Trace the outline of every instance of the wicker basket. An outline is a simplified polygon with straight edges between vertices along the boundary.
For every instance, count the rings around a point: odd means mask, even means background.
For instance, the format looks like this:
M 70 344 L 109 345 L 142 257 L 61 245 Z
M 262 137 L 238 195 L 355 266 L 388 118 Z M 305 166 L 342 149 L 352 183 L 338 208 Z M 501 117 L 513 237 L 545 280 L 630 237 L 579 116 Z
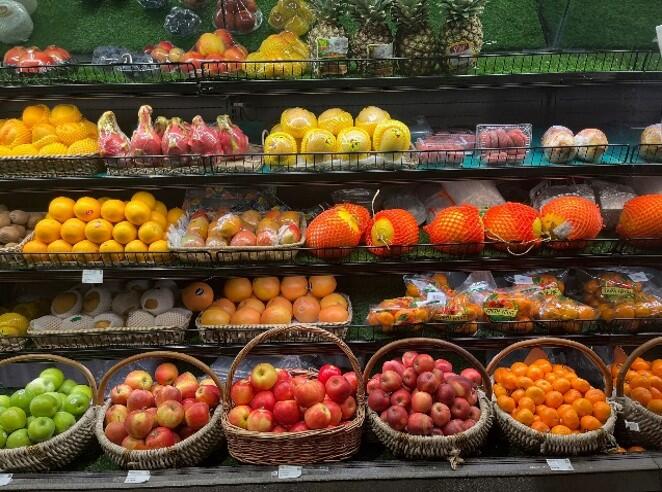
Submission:
M 200 155 L 174 155 L 170 156 L 152 156 L 126 157 L 104 158 L 107 172 L 109 176 L 133 176 L 172 175 L 203 175 L 206 171 L 206 158 Z
M 200 324 L 202 313 L 194 320 L 199 335 L 205 343 L 218 344 L 244 344 L 262 333 L 275 328 L 284 328 L 297 325 L 297 323 L 286 325 L 215 325 L 213 326 Z M 341 339 L 345 338 L 353 317 L 352 305 L 348 296 L 342 294 L 347 302 L 349 316 L 346 322 L 340 323 L 326 323 L 320 322 L 307 324 L 299 323 L 299 325 L 312 326 L 322 328 Z M 295 334 L 284 333 L 280 336 L 271 338 L 270 342 L 301 343 L 318 343 L 328 340 L 319 336 L 317 332 L 310 331 L 308 332 L 299 332 Z
M 175 359 L 186 363 L 198 369 L 213 380 L 222 392 L 222 384 L 214 372 L 205 363 L 185 354 L 166 351 L 154 351 L 132 356 L 117 363 L 106 372 L 99 384 L 99 389 L 97 393 L 97 402 L 99 406 L 95 428 L 95 432 L 100 445 L 110 460 L 120 467 L 126 469 L 151 469 L 176 468 L 196 465 L 222 445 L 223 435 L 220 423 L 222 413 L 222 405 L 218 405 L 214 411 L 209 422 L 194 434 L 181 441 L 173 446 L 166 448 L 147 450 L 128 450 L 108 440 L 104 432 L 104 422 L 105 414 L 111 405 L 110 398 L 104 403 L 106 389 L 112 377 L 121 369 L 137 361 L 154 358 Z
M 33 238 L 33 234 L 27 234 L 25 238 L 18 244 L 14 246 L 0 248 L 0 268 L 17 269 L 25 268 L 27 264 L 26 259 L 22 252 L 24 245 Z
M 621 417 L 617 422 L 616 433 L 620 443 L 630 445 L 639 444 L 649 448 L 662 449 L 662 416 L 655 414 L 636 401 L 624 395 L 624 387 L 625 377 L 635 359 L 662 343 L 662 337 L 657 337 L 641 345 L 632 352 L 621 368 L 616 379 L 616 398 L 621 407 Z M 626 426 L 625 421 L 636 423 L 639 430 L 632 430 L 630 426 Z
M 137 347 L 167 345 L 175 344 L 183 342 L 193 313 L 189 313 L 188 317 L 181 324 L 174 326 L 128 327 L 116 327 L 104 329 L 83 329 L 63 330 L 59 329 L 45 330 L 36 330 L 32 328 L 32 322 L 28 331 L 28 335 L 36 347 L 43 349 L 80 348 L 89 348 L 107 346 L 114 346 Z
M 439 349 L 448 350 L 462 357 L 481 373 L 484 384 L 484 391 L 478 389 L 478 397 L 481 413 L 480 419 L 472 428 L 459 434 L 451 436 L 421 436 L 395 430 L 382 420 L 378 414 L 370 408 L 366 410 L 372 430 L 383 444 L 396 456 L 412 459 L 435 459 L 448 458 L 452 468 L 456 469 L 463 462 L 461 455 L 473 454 L 479 451 L 483 445 L 493 423 L 494 416 L 490 399 L 492 395 L 492 391 L 490 379 L 481 363 L 471 354 L 464 349 L 452 343 L 443 340 L 427 338 L 408 338 L 389 343 L 377 351 L 370 359 L 366 365 L 364 372 L 364 380 L 368 381 L 376 364 L 386 355 L 396 350 L 412 348 L 417 349 Z
M 510 443 L 527 451 L 541 455 L 575 455 L 590 454 L 615 448 L 617 444 L 613 435 L 617 417 L 616 408 L 612 400 L 607 399 L 612 409 L 611 415 L 601 429 L 574 435 L 560 435 L 538 432 L 517 421 L 495 404 L 494 406 L 497 423 Z M 491 377 L 501 361 L 508 355 L 517 350 L 529 347 L 551 346 L 572 348 L 580 352 L 602 373 L 604 381 L 604 391 L 607 396 L 612 394 L 612 382 L 609 370 L 597 354 L 584 345 L 570 340 L 554 338 L 539 338 L 514 343 L 496 355 L 487 366 L 488 373 Z
M 80 156 L 62 155 L 31 157 L 15 156 L 17 157 L 0 157 L 0 177 L 5 178 L 15 178 L 19 177 L 28 178 L 59 177 L 90 176 L 103 172 L 104 168 L 102 159 L 97 154 L 90 154 Z
M 21 448 L 0 450 L 0 468 L 9 471 L 36 472 L 43 472 L 62 468 L 73 461 L 94 442 L 94 424 L 98 409 L 92 403 L 83 416 L 69 429 L 44 442 Z M 56 355 L 36 354 L 26 354 L 0 360 L 0 366 L 4 366 L 18 362 L 29 362 L 44 361 L 57 363 L 74 368 L 82 374 L 94 393 L 97 389 L 95 379 L 91 372 L 83 365 L 76 361 Z
M 362 434 L 362 427 L 365 415 L 365 392 L 361 369 L 358 361 L 348 346 L 334 335 L 318 327 L 298 325 L 275 328 L 260 334 L 249 342 L 238 354 L 230 367 L 224 393 L 224 409 L 222 423 L 228 443 L 230 454 L 239 461 L 246 463 L 269 465 L 290 464 L 304 464 L 339 461 L 349 458 L 357 452 L 360 446 Z M 230 391 L 233 383 L 235 371 L 247 355 L 259 344 L 289 334 L 299 332 L 313 332 L 321 339 L 335 343 L 347 357 L 358 379 L 357 400 L 357 410 L 354 419 L 342 425 L 330 428 L 292 433 L 278 433 L 249 431 L 231 424 L 227 415 L 231 407 Z

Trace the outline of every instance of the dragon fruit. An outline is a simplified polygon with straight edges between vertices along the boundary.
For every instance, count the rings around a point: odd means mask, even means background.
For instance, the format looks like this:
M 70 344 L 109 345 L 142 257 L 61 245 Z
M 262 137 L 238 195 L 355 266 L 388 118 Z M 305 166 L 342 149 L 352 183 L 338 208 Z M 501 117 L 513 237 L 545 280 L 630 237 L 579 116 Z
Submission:
M 233 123 L 228 115 L 219 115 L 217 120 L 223 153 L 229 155 L 245 154 L 248 150 L 249 144 L 248 138 L 238 126 Z
M 119 127 L 115 115 L 112 111 L 106 111 L 99 119 L 97 124 L 98 130 L 98 144 L 100 155 L 108 157 L 124 157 L 130 155 L 130 143 L 129 139 L 126 135 Z
M 159 155 L 161 151 L 162 142 L 160 137 L 153 127 L 151 117 L 152 113 L 152 109 L 149 105 L 144 105 L 139 108 L 138 115 L 139 122 L 137 128 L 133 133 L 131 140 L 131 149 L 132 155 L 138 156 L 145 155 Z
M 162 138 L 165 131 L 170 122 L 171 121 L 167 118 L 163 116 L 158 116 L 155 121 L 154 124 L 154 129 L 161 139 Z
M 219 141 L 219 136 L 217 131 L 213 128 L 208 126 L 200 115 L 196 115 L 192 121 L 192 127 L 190 135 L 190 142 L 191 152 L 195 154 L 206 155 L 210 155 L 218 153 Z
M 189 138 L 190 133 L 188 132 L 181 119 L 177 117 L 173 117 L 170 121 L 164 133 L 162 140 L 162 152 L 166 155 L 181 155 L 190 153 Z

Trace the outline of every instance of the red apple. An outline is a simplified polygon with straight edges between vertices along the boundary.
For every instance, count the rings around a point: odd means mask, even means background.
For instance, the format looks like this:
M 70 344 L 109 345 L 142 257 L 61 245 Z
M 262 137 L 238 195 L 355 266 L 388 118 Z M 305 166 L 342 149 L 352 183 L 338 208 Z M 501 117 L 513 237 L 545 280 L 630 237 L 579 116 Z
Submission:
M 377 389 L 381 389 L 381 376 L 382 375 L 378 374 L 377 375 L 372 377 L 368 382 L 366 386 L 367 392 L 370 393 L 374 390 Z
M 473 389 L 472 390 L 466 397 L 467 400 L 470 405 L 477 405 L 478 401 L 478 396 L 477 392 Z
M 170 429 L 165 427 L 157 427 L 150 432 L 145 439 L 145 444 L 146 448 L 151 449 L 155 449 L 168 447 L 173 446 L 176 442 L 175 436 L 174 432 Z
M 114 404 L 108 409 L 105 414 L 105 424 L 107 425 L 111 422 L 119 422 L 123 423 L 126 419 L 129 413 L 129 412 L 126 406 L 118 404 Z
M 382 390 L 374 390 L 368 397 L 368 406 L 373 410 L 378 413 L 379 413 L 387 409 L 390 405 L 390 399 L 387 393 Z
M 153 380 L 149 373 L 143 370 L 133 370 L 127 375 L 125 379 L 125 383 L 133 389 L 137 389 L 150 390 L 153 383 Z
M 464 424 L 463 420 L 455 419 L 446 424 L 443 428 L 444 435 L 448 436 L 449 435 L 454 435 L 459 433 L 464 432 Z
M 277 383 L 283 382 L 286 381 L 291 381 L 292 377 L 288 371 L 281 368 L 276 369 L 277 375 Z
M 187 426 L 197 430 L 205 426 L 209 422 L 210 418 L 209 411 L 209 407 L 206 403 L 202 402 L 196 402 L 189 407 L 185 412 L 185 421 Z
M 450 407 L 452 405 L 455 398 L 455 393 L 451 385 L 447 383 L 444 383 L 439 386 L 436 392 L 435 397 L 436 401 L 440 402 Z
M 401 388 L 402 384 L 402 377 L 396 371 L 389 370 L 382 373 L 381 378 L 381 388 L 383 391 L 390 392 L 396 391 L 397 389 Z
M 453 370 L 452 364 L 447 360 L 442 358 L 440 358 L 435 360 L 435 368 L 436 368 L 440 370 L 444 373 L 452 372 Z
M 276 433 L 284 433 L 288 432 L 286 428 L 282 426 L 278 425 L 276 425 L 276 426 L 272 428 L 271 432 Z
M 265 432 L 270 432 L 273 426 L 273 418 L 272 414 L 269 410 L 263 409 L 255 409 L 257 410 L 252 410 L 248 417 L 247 422 L 247 430 L 252 431 Z
M 274 396 L 277 401 L 281 401 L 290 400 L 294 398 L 293 388 L 290 381 L 280 381 L 274 386 L 273 391 Z
M 183 440 L 189 437 L 197 432 L 197 430 L 189 427 L 187 426 L 180 427 L 180 428 L 178 433 L 181 439 L 182 440 Z
M 294 392 L 294 397 L 300 406 L 306 408 L 312 407 L 315 404 L 323 401 L 325 394 L 325 389 L 323 384 L 317 380 L 308 380 L 305 382 L 295 387 Z
M 450 384 L 454 391 L 457 397 L 465 397 L 469 395 L 473 389 L 473 383 L 468 379 L 464 377 L 460 376 L 452 376 L 447 379 L 448 384 Z
M 466 419 L 463 423 L 464 429 L 465 431 L 469 429 L 475 425 L 476 423 L 477 422 L 472 419 Z
M 430 412 L 431 417 L 435 426 L 441 428 L 443 428 L 451 419 L 451 412 L 448 406 L 440 402 L 435 402 L 432 406 Z
M 411 402 L 411 396 L 410 392 L 403 388 L 396 391 L 392 394 L 390 398 L 390 402 L 392 406 L 401 406 L 406 409 L 408 409 Z
M 322 403 L 316 403 L 305 411 L 304 416 L 304 422 L 309 429 L 319 429 L 326 428 L 331 421 L 331 413 L 328 407 Z
M 402 358 L 402 362 L 405 368 L 412 367 L 414 359 L 418 356 L 418 353 L 414 351 L 408 351 L 403 354 Z
M 423 413 L 413 413 L 409 415 L 407 425 L 407 430 L 410 434 L 419 435 L 430 435 L 433 427 L 433 423 L 431 417 Z
M 352 394 L 356 394 L 358 387 L 358 380 L 356 375 L 354 371 L 350 371 L 343 374 L 343 377 L 349 382 L 352 389 Z
M 126 384 L 119 384 L 112 389 L 110 394 L 111 398 L 111 402 L 114 404 L 126 405 L 129 394 L 132 392 L 132 388 Z
M 249 381 L 244 379 L 234 383 L 231 389 L 231 398 L 235 405 L 246 405 L 250 403 L 254 396 L 254 391 L 252 386 Z
M 151 407 L 144 410 L 147 413 L 152 417 L 153 423 L 152 428 L 158 427 L 158 423 L 156 419 L 157 412 L 157 408 L 155 407 Z
M 301 420 L 301 414 L 297 402 L 293 399 L 291 400 L 277 401 L 273 407 L 273 418 L 278 424 L 285 425 L 292 425 Z
M 195 402 L 196 404 L 196 400 L 192 398 L 186 398 L 188 399 L 183 399 L 181 403 L 185 411 L 186 412 Z
M 411 391 L 416 388 L 418 375 L 413 367 L 407 367 L 403 373 L 402 378 L 403 386 Z
M 293 388 L 302 384 L 308 381 L 308 378 L 304 375 L 297 375 L 291 379 L 291 383 L 293 387 Z
M 339 425 L 342 420 L 343 416 L 342 414 L 342 410 L 339 404 L 331 400 L 324 399 L 323 403 L 329 410 L 331 414 L 331 419 L 329 425 L 331 426 L 335 426 Z
M 473 406 L 470 408 L 469 415 L 469 419 L 471 419 L 477 422 L 479 421 L 481 414 L 481 409 L 477 407 Z
M 137 411 L 130 412 L 125 422 L 125 427 L 128 434 L 135 439 L 143 439 L 152 429 L 154 425 L 155 419 L 152 413 L 142 410 L 135 410 Z
M 195 393 L 195 397 L 196 401 L 203 402 L 207 403 L 211 408 L 217 406 L 220 400 L 220 393 L 219 389 L 215 386 L 207 385 L 200 385 Z
M 382 373 L 391 370 L 397 372 L 402 377 L 405 367 L 398 359 L 394 359 L 384 362 L 382 366 Z
M 198 383 L 194 376 L 190 373 L 184 373 L 177 377 L 174 386 L 180 391 L 182 399 L 195 398 L 195 394 L 198 388 Z
M 129 450 L 146 450 L 144 439 L 136 439 L 129 435 L 125 437 L 121 444 L 121 446 Z
M 247 421 L 248 417 L 252 410 L 248 405 L 240 405 L 233 408 L 228 413 L 228 420 L 232 425 L 243 428 L 243 429 L 247 429 Z
M 445 381 L 445 377 L 443 372 L 439 369 L 435 367 L 432 371 L 432 372 L 437 378 L 440 384 L 444 383 Z
M 466 368 L 461 371 L 460 376 L 464 377 L 470 380 L 473 384 L 477 386 L 482 384 L 482 377 L 480 373 L 476 369 L 472 368 Z
M 443 429 L 437 427 L 433 427 L 431 435 L 436 436 L 444 436 Z
M 136 389 L 131 392 L 127 400 L 127 408 L 129 412 L 137 410 L 142 410 L 151 407 L 155 405 L 154 395 L 150 392 L 146 390 L 140 389 Z
M 463 420 L 467 419 L 470 413 L 470 406 L 466 399 L 458 397 L 456 397 L 453 404 L 450 408 L 453 418 Z
M 394 405 L 390 407 L 386 410 L 386 417 L 385 421 L 394 429 L 399 431 L 403 431 L 406 427 L 408 422 L 409 416 L 406 409 L 401 406 Z
M 207 378 L 202 379 L 199 383 L 200 386 L 207 385 L 213 386 L 217 387 L 216 382 L 215 384 L 214 380 L 209 377 L 205 377 Z
M 429 371 L 425 371 L 420 374 L 417 379 L 417 384 L 416 386 L 418 390 L 426 392 L 430 394 L 434 394 L 440 384 L 440 382 L 433 372 Z
M 122 442 L 128 435 L 123 422 L 114 421 L 109 423 L 106 427 L 104 432 L 107 438 L 112 442 L 120 446 Z
M 349 382 L 341 375 L 333 375 L 326 380 L 325 387 L 326 393 L 330 399 L 337 403 L 341 403 L 347 399 L 347 397 L 352 396 L 352 388 Z
M 305 422 L 302 421 L 297 423 L 290 427 L 289 431 L 292 432 L 303 432 L 308 430 L 310 429 L 306 426 Z
M 159 426 L 166 427 L 170 429 L 174 429 L 180 425 L 183 422 L 185 413 L 183 406 L 180 402 L 173 400 L 167 400 L 159 405 L 157 408 L 156 419 Z
M 434 367 L 434 359 L 430 355 L 426 354 L 420 354 L 415 357 L 412 365 L 418 374 L 421 374 L 422 372 L 431 371 Z
M 263 408 L 272 411 L 276 402 L 273 392 L 268 390 L 264 390 L 256 393 L 249 405 L 253 409 Z
M 327 380 L 332 376 L 339 376 L 342 374 L 341 370 L 337 367 L 331 364 L 324 364 L 320 369 L 318 375 L 318 379 L 322 384 L 326 384 Z
M 180 391 L 176 387 L 169 385 L 164 386 L 160 386 L 156 392 L 153 392 L 154 396 L 155 403 L 157 406 L 165 401 L 172 400 L 180 402 L 182 401 L 182 396 Z
M 173 384 L 179 375 L 179 372 L 176 366 L 173 363 L 168 362 L 160 364 L 156 369 L 155 372 L 155 378 L 158 383 L 162 385 L 173 385 Z
M 432 406 L 433 402 L 432 396 L 428 393 L 421 391 L 415 391 L 411 398 L 411 406 L 412 412 L 423 413 L 429 412 Z
M 161 390 L 164 386 L 160 384 L 156 383 L 155 382 L 149 390 L 154 396 L 155 397 Z
M 343 420 L 349 420 L 353 418 L 356 412 L 357 404 L 355 399 L 353 396 L 349 396 L 340 406 Z
M 173 432 L 174 439 L 175 443 L 176 444 L 180 442 L 181 442 L 182 438 L 181 437 L 177 432 Z
M 251 383 L 256 390 L 269 390 L 274 386 L 278 378 L 278 374 L 272 364 L 266 363 L 260 363 L 254 367 L 251 373 Z

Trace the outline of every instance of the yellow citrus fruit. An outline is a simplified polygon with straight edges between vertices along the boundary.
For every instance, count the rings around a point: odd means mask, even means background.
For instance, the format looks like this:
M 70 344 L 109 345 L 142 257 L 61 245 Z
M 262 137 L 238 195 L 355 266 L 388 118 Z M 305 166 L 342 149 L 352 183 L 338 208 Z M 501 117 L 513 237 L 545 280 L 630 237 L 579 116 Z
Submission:
M 107 201 L 112 199 L 109 197 L 103 196 L 105 197 L 98 198 L 97 200 L 100 204 L 101 205 L 102 205 Z
M 148 221 L 140 226 L 138 232 L 138 236 L 140 240 L 147 244 L 150 244 L 158 240 L 163 239 L 164 235 L 164 230 L 157 222 L 153 221 Z
M 176 224 L 183 215 L 184 215 L 184 211 L 180 208 L 173 208 L 168 211 L 166 217 L 169 225 L 170 224 Z
M 100 211 L 102 217 L 107 220 L 113 223 L 117 223 L 123 221 L 125 217 L 124 214 L 125 204 L 122 200 L 114 199 L 108 199 L 102 203 Z
M 50 112 L 49 108 L 46 105 L 40 104 L 36 105 L 31 105 L 24 108 L 22 115 L 22 119 L 25 124 L 31 127 L 36 124 L 41 123 L 48 123 Z
M 76 123 L 82 121 L 82 115 L 79 110 L 75 105 L 67 104 L 58 104 L 51 111 L 49 122 L 55 126 L 66 123 Z
M 162 239 L 154 242 L 149 245 L 149 251 L 152 252 L 167 252 L 169 251 L 167 243 L 168 242 Z
M 76 217 L 86 222 L 96 219 L 100 217 L 100 211 L 101 207 L 98 201 L 91 197 L 86 196 L 77 200 L 74 206 L 74 213 Z
M 56 126 L 56 134 L 60 141 L 66 145 L 71 145 L 74 143 L 87 137 L 87 131 L 84 124 L 79 122 L 72 122 L 68 123 L 63 123 Z
M 96 140 L 98 136 L 98 129 L 96 124 L 84 118 L 83 123 L 87 132 L 87 136 Z
M 58 137 L 56 135 L 52 134 L 50 135 L 46 135 L 41 138 L 38 140 L 33 142 L 34 147 L 35 147 L 39 150 L 40 150 L 47 145 L 58 143 L 59 143 Z
M 22 144 L 15 146 L 12 150 L 12 156 L 34 156 L 38 155 L 39 149 L 32 144 Z
M 49 244 L 55 241 L 61 237 L 60 235 L 61 223 L 54 219 L 42 219 L 36 224 L 34 231 L 35 238 L 40 241 L 46 244 Z
M 68 154 L 73 155 L 84 155 L 95 154 L 99 151 L 97 140 L 92 138 L 83 138 L 85 139 L 78 140 L 71 144 L 68 148 Z
M 166 231 L 168 227 L 168 223 L 166 217 L 162 214 L 158 212 L 154 211 L 153 210 L 150 220 L 155 222 L 159 224 L 162 228 L 165 232 Z
M 7 156 L 11 155 L 12 151 L 12 150 L 9 146 L 1 145 L 0 146 L 0 156 Z
M 100 244 L 111 239 L 113 230 L 113 225 L 105 219 L 97 218 L 87 223 L 85 227 L 85 235 L 88 240 L 96 244 Z
M 72 253 L 86 253 L 82 254 L 78 257 L 78 261 L 84 262 L 87 261 L 95 261 L 99 259 L 99 255 L 93 253 L 98 253 L 99 250 L 97 245 L 92 242 L 88 240 L 83 240 L 73 245 Z
M 72 252 L 72 245 L 66 241 L 61 239 L 58 239 L 48 245 L 47 249 L 48 253 L 60 255 L 63 254 Z M 62 257 L 58 255 L 58 258 L 66 261 L 72 259 L 68 256 Z
M 152 210 L 156 207 L 156 200 L 153 194 L 149 192 L 143 191 L 139 191 L 134 194 L 131 199 L 133 201 L 139 201 L 144 203 Z
M 123 256 L 124 249 L 123 245 L 116 241 L 111 239 L 102 243 L 99 247 L 99 252 L 103 254 L 105 257 L 110 259 L 114 261 L 120 261 L 123 259 L 124 255 Z
M 127 221 L 122 221 L 115 225 L 113 229 L 112 236 L 118 243 L 126 245 L 137 238 L 137 231 L 134 225 Z
M 23 246 L 23 253 L 29 254 L 42 253 L 46 253 L 47 251 L 48 245 L 40 240 L 32 240 L 28 242 Z
M 55 127 L 47 122 L 38 123 L 33 126 L 31 130 L 32 137 L 32 141 L 36 142 L 43 138 L 47 136 L 55 136 Z
M 85 239 L 85 229 L 86 223 L 75 217 L 66 220 L 62 225 L 60 230 L 60 234 L 63 240 L 71 244 L 75 244 Z
M 68 147 L 60 142 L 55 142 L 57 143 L 48 144 L 44 146 L 39 150 L 38 155 L 65 155 L 68 151 Z
M 73 208 L 75 204 L 74 200 L 68 197 L 60 196 L 55 198 L 49 203 L 48 210 L 49 216 L 57 220 L 61 223 L 63 223 L 68 219 L 73 218 L 75 214 Z
M 151 216 L 151 208 L 142 201 L 132 200 L 126 204 L 125 209 L 125 216 L 128 221 L 135 225 L 141 225 L 150 220 Z
M 166 206 L 163 202 L 157 200 L 153 209 L 153 211 L 158 213 L 164 216 L 164 217 L 167 216 L 168 210 Z
M 125 253 L 130 253 L 130 259 L 137 261 L 145 261 L 146 256 L 140 253 L 148 252 L 148 246 L 140 240 L 134 240 L 125 245 Z

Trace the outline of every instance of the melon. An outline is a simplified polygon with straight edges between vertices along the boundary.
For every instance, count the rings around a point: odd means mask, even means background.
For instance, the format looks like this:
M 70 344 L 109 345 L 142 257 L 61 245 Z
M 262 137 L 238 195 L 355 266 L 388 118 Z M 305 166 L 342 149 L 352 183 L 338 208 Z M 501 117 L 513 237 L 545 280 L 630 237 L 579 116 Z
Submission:
M 391 209 L 378 212 L 374 217 L 371 223 L 370 229 L 366 236 L 366 242 L 369 247 L 371 245 L 370 252 L 378 256 L 393 256 L 405 253 L 411 249 L 407 247 L 418 243 L 419 235 L 419 230 L 416 218 L 409 212 L 403 209 Z M 373 246 L 384 246 L 382 247 L 372 247 Z
M 56 296 L 51 303 L 51 314 L 62 319 L 75 315 L 81 312 L 82 306 L 82 296 L 78 290 L 68 290 Z
M 160 288 L 156 289 L 150 289 L 143 294 L 141 298 L 141 305 L 142 309 L 155 316 L 163 313 L 174 307 L 175 301 L 174 293 L 169 288 Z
M 156 325 L 154 316 L 146 311 L 142 310 L 135 310 L 130 313 L 127 318 L 126 323 L 127 327 L 150 327 Z
M 483 249 L 485 237 L 484 227 L 477 207 L 470 205 L 461 205 L 446 208 L 439 211 L 432 221 L 424 227 L 436 249 L 451 254 L 470 254 L 479 253 Z
M 106 312 L 111 308 L 112 300 L 111 292 L 106 287 L 93 287 L 86 292 L 83 297 L 83 305 L 82 309 L 85 314 L 94 317 L 99 314 Z
M 354 216 L 358 223 L 360 229 L 362 233 L 366 232 L 371 224 L 372 218 L 370 211 L 367 208 L 357 204 L 345 202 L 337 205 L 333 208 L 340 208 L 344 209 L 348 211 Z
M 85 329 L 89 329 L 93 327 L 93 318 L 84 314 L 76 314 L 76 315 L 65 318 L 60 325 L 60 329 L 64 330 Z
M 116 314 L 123 317 L 132 311 L 140 308 L 140 293 L 130 290 L 121 293 L 115 296 L 111 304 L 111 310 Z
M 124 327 L 124 319 L 116 314 L 111 312 L 105 312 L 95 316 L 93 319 L 93 327 L 97 329 L 105 329 L 119 327 Z

